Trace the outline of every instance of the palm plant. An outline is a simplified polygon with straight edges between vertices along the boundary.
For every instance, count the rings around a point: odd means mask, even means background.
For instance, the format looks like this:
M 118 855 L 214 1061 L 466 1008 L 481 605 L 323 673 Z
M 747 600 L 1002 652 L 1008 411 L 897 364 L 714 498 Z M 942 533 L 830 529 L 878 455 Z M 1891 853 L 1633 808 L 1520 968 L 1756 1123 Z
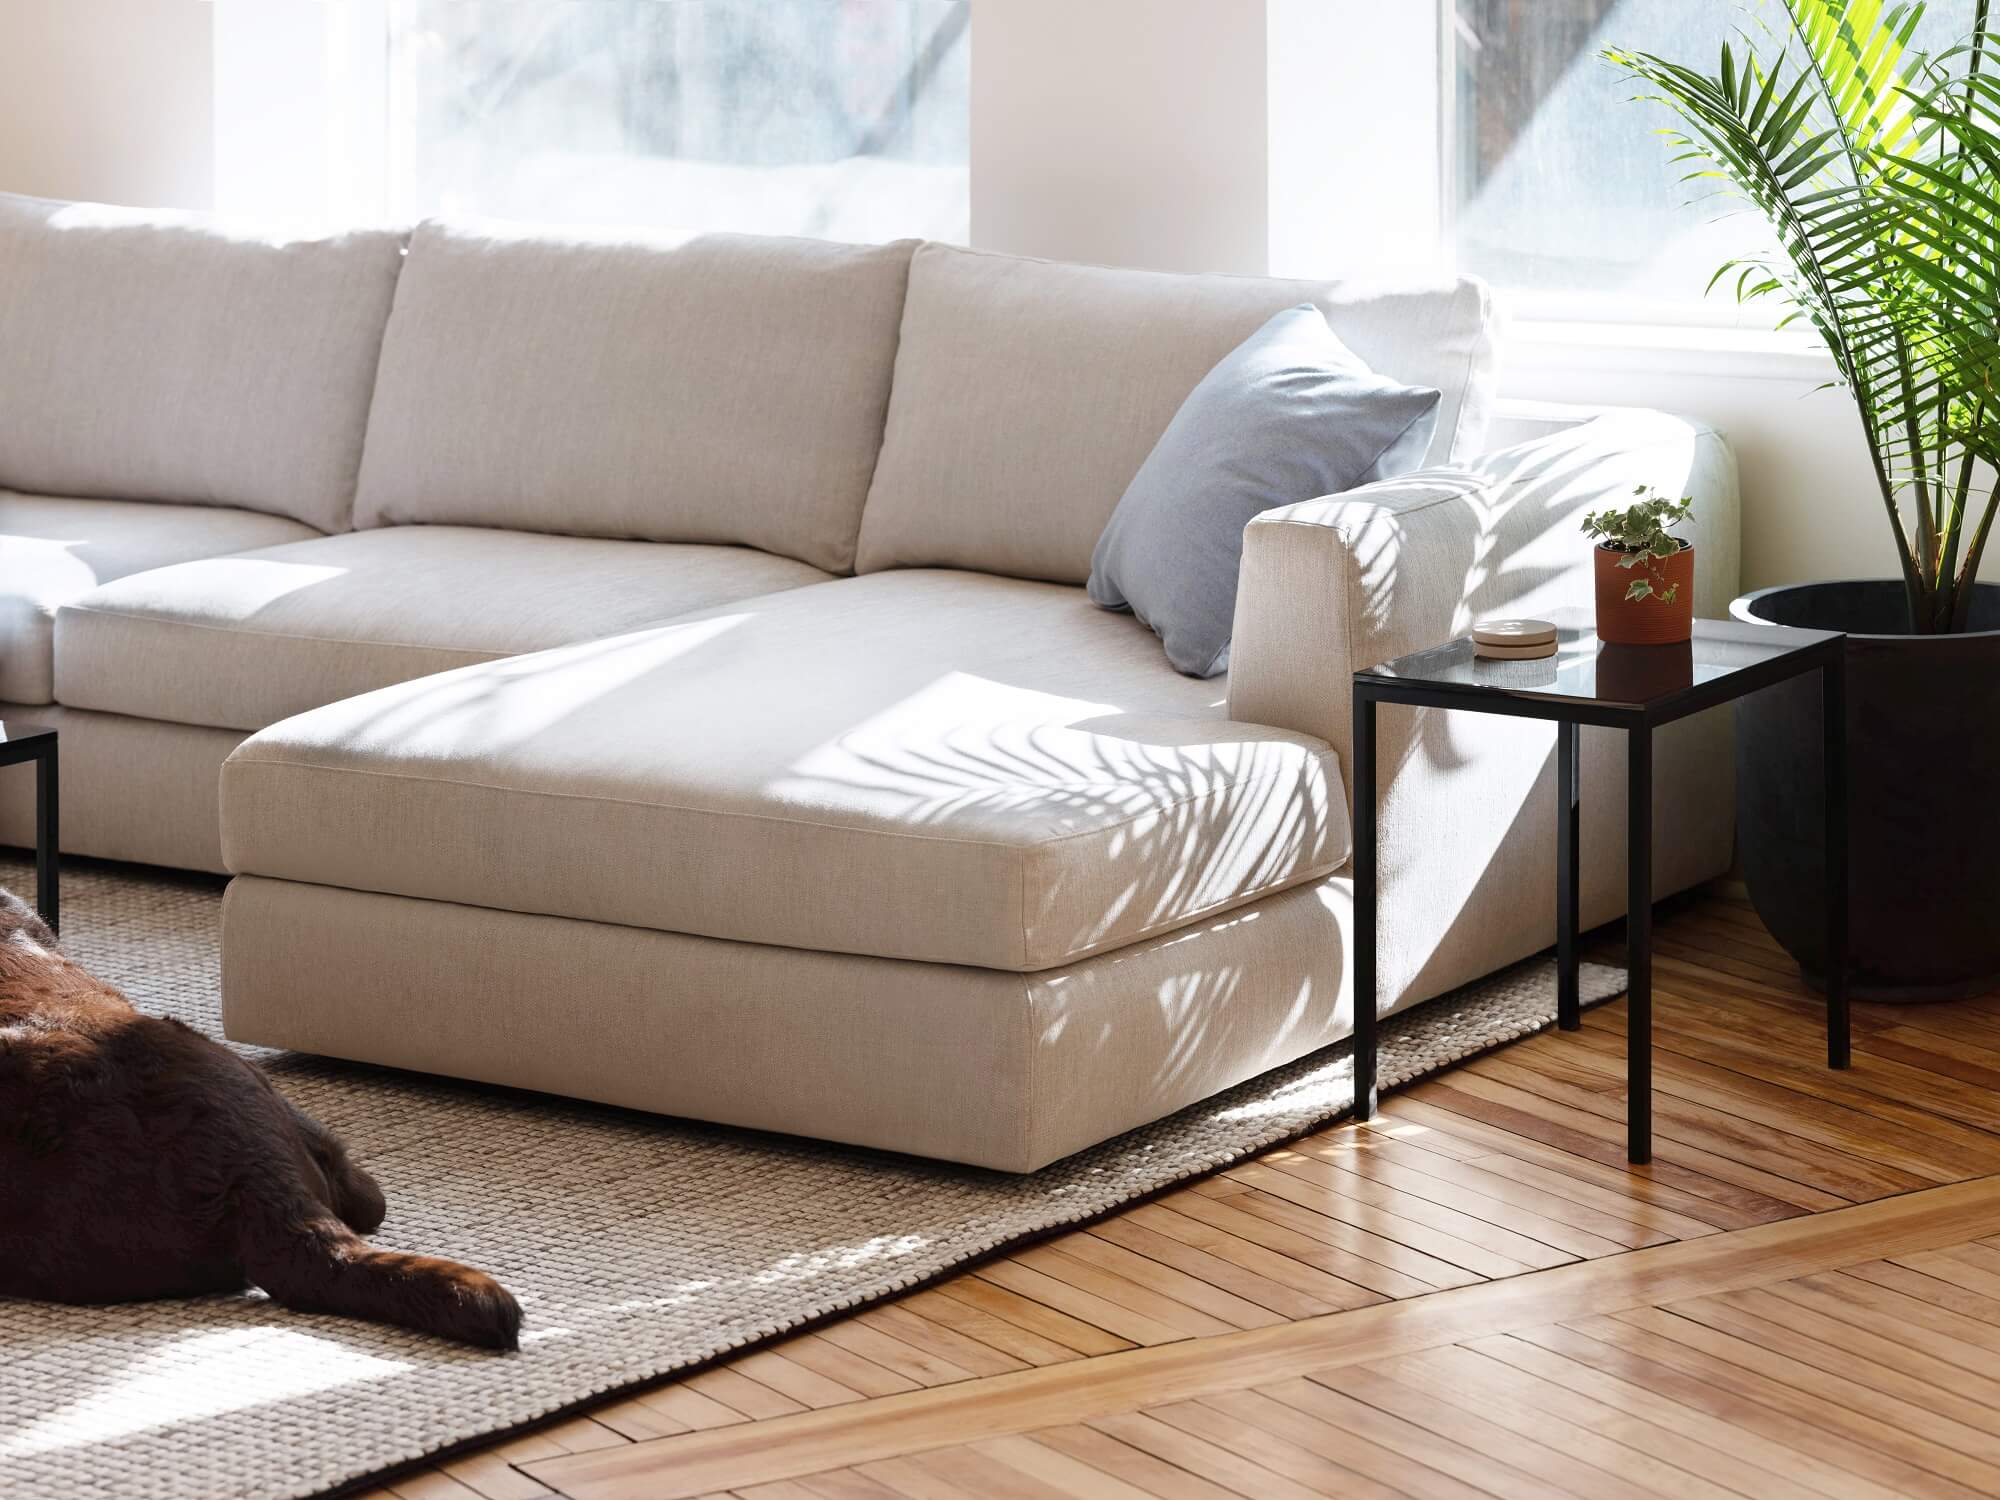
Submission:
M 1878 485 L 1894 536 L 1914 633 L 1966 630 L 1977 570 L 1994 521 L 2000 453 L 2000 82 L 1989 74 L 1988 0 L 1977 0 L 1970 37 L 1932 56 L 1912 45 L 1925 6 L 1871 0 L 1781 0 L 1786 24 L 1724 44 L 1712 75 L 1650 54 L 1610 50 L 1604 56 L 1651 88 L 1643 97 L 1671 107 L 1684 128 L 1664 131 L 1691 181 L 1719 179 L 1770 222 L 1781 253 L 1727 262 L 1709 288 L 1732 276 L 1739 301 L 1774 297 L 1788 307 L 1779 327 L 1803 317 L 1817 330 L 1860 411 Z

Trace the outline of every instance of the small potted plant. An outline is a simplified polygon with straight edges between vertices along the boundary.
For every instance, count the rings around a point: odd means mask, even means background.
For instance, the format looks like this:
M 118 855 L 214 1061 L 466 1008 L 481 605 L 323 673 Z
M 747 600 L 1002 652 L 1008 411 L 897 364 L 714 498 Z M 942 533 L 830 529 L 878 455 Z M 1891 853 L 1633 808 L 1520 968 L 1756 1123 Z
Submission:
M 1643 485 L 1635 487 L 1633 504 L 1586 514 L 1581 529 L 1599 542 L 1595 555 L 1596 629 L 1601 642 L 1625 645 L 1661 645 L 1690 641 L 1693 616 L 1693 546 L 1670 529 L 1690 518 L 1692 496 L 1671 501 Z

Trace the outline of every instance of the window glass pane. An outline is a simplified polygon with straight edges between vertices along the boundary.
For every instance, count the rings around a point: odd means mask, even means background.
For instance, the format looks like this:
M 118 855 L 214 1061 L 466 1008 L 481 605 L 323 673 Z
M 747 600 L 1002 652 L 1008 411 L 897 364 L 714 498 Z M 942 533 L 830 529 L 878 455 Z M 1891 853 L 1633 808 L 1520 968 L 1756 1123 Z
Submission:
M 803 234 L 855 240 L 923 236 L 962 241 L 967 237 L 969 0 L 482 0 L 394 0 L 390 40 L 392 207 L 403 216 L 456 213 L 536 220 Z
M 1786 31 L 1783 5 L 1727 0 L 1448 0 L 1452 106 L 1447 189 L 1460 265 L 1503 286 L 1529 292 L 1600 295 L 1610 305 L 1636 310 L 1651 302 L 1694 302 L 1722 261 L 1770 243 L 1762 223 L 1712 181 L 1684 184 L 1657 129 L 1675 120 L 1663 107 L 1630 102 L 1636 86 L 1597 56 L 1605 46 L 1648 52 L 1713 73 L 1723 41 L 1747 30 L 1766 50 L 1773 45 L 1764 28 Z M 1934 49 L 1953 44 L 1969 26 L 1973 0 L 1934 0 L 1919 39 Z M 1717 316 L 1733 314 L 1733 299 L 1720 287 L 1711 305 Z M 1744 321 L 1767 326 L 1774 305 L 1748 308 Z

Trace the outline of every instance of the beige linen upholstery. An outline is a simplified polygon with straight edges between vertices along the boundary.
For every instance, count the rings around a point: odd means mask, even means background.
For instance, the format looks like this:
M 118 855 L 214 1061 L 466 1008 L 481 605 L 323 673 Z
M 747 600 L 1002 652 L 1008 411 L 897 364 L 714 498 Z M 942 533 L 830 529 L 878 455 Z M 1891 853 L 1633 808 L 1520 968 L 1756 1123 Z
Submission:
M 1392 290 L 1357 283 L 1182 275 L 1059 264 L 925 243 L 912 262 L 886 433 L 862 526 L 858 570 L 937 565 L 1074 583 L 1087 579 L 1094 545 L 1122 494 L 1187 395 L 1220 359 L 1281 308 L 1311 300 L 1343 341 L 1380 373 L 1443 391 L 1431 461 L 1468 458 L 1479 451 L 1493 382 L 1492 320 L 1485 287 L 1469 279 L 1431 288 Z
M 288 238 L 193 216 L 0 196 L 0 486 L 34 492 L 231 506 L 289 516 L 323 531 L 344 530 L 348 522 L 381 338 L 402 257 L 401 232 L 359 231 L 326 238 Z
M 1346 1035 L 1351 1025 L 1342 984 L 1350 896 L 1340 878 L 1290 890 L 1233 913 L 1056 970 L 1027 975 L 759 945 L 241 877 L 228 890 L 223 927 L 225 1027 L 231 1038 L 562 1094 L 676 1115 L 806 1135 L 1022 1173 L 1168 1113 Z
M 851 566 L 860 516 L 881 439 L 911 242 L 872 246 L 737 235 L 612 240 L 426 222 L 415 234 L 386 337 L 361 479 L 356 525 L 435 522 L 665 541 L 748 544 L 840 573 Z
M 66 604 L 57 620 L 57 698 L 70 706 L 245 730 L 372 689 L 477 662 L 610 635 L 716 604 L 825 580 L 827 575 L 802 563 L 743 548 L 614 541 L 465 528 L 412 526 L 352 533 L 146 572 L 88 593 Z
M 107 581 L 159 566 L 314 537 L 311 528 L 281 517 L 227 508 L 48 497 L 0 491 L 0 701 L 33 704 L 53 701 L 54 616 L 58 607 Z
M 242 739 L 240 733 L 75 710 L 52 704 L 24 705 L 0 702 L 0 718 L 53 726 L 59 731 L 62 847 L 67 853 L 222 874 L 219 837 L 218 776 L 223 761 Z M 0 846 L 32 847 L 35 839 L 35 776 L 30 768 L 0 769 Z
M 1348 857 L 1348 828 L 1337 764 L 1319 740 L 1224 719 L 1215 686 L 1175 674 L 1143 625 L 1094 608 L 1078 589 L 959 574 L 903 572 L 828 583 L 713 610 L 661 629 L 483 666 L 333 704 L 254 735 L 224 767 L 224 849 L 234 872 L 749 941 L 1010 970 L 1039 970 L 1140 939 L 1334 869 Z
M 1351 672 L 1453 637 L 1481 617 L 1592 610 L 1592 573 L 1578 527 L 1583 512 L 1626 500 L 1637 483 L 1695 497 L 1696 610 L 1707 617 L 1723 614 L 1737 577 L 1737 495 L 1733 457 L 1714 430 L 1656 413 L 1625 413 L 1572 424 L 1544 420 L 1545 436 L 1489 456 L 1468 469 L 1432 471 L 1269 512 L 1247 526 L 1228 693 L 1231 716 L 1323 737 L 1351 764 Z M 1389 707 L 1378 710 L 1381 993 L 1398 1001 L 1428 997 L 1552 942 L 1554 925 L 1553 726 L 1484 715 Z M 1727 869 L 1734 836 L 1727 711 L 1674 724 L 1655 739 L 1655 884 L 1662 895 Z M 1586 923 L 1623 911 L 1625 789 L 1622 733 L 1583 731 L 1583 886 Z

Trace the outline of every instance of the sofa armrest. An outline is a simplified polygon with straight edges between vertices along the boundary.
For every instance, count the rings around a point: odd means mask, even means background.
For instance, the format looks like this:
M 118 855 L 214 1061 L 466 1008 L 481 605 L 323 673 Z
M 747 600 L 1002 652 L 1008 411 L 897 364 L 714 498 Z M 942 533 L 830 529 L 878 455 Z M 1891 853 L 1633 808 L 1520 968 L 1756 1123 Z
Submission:
M 1352 672 L 1451 639 L 1481 618 L 1593 607 L 1592 549 L 1579 530 L 1585 512 L 1628 501 L 1635 486 L 1695 496 L 1696 613 L 1724 616 L 1738 581 L 1737 489 L 1733 457 L 1720 435 L 1704 425 L 1662 413 L 1630 409 L 1605 412 L 1461 467 L 1437 468 L 1265 512 L 1246 527 L 1231 651 L 1228 700 L 1231 719 L 1299 730 L 1326 739 L 1349 765 Z

